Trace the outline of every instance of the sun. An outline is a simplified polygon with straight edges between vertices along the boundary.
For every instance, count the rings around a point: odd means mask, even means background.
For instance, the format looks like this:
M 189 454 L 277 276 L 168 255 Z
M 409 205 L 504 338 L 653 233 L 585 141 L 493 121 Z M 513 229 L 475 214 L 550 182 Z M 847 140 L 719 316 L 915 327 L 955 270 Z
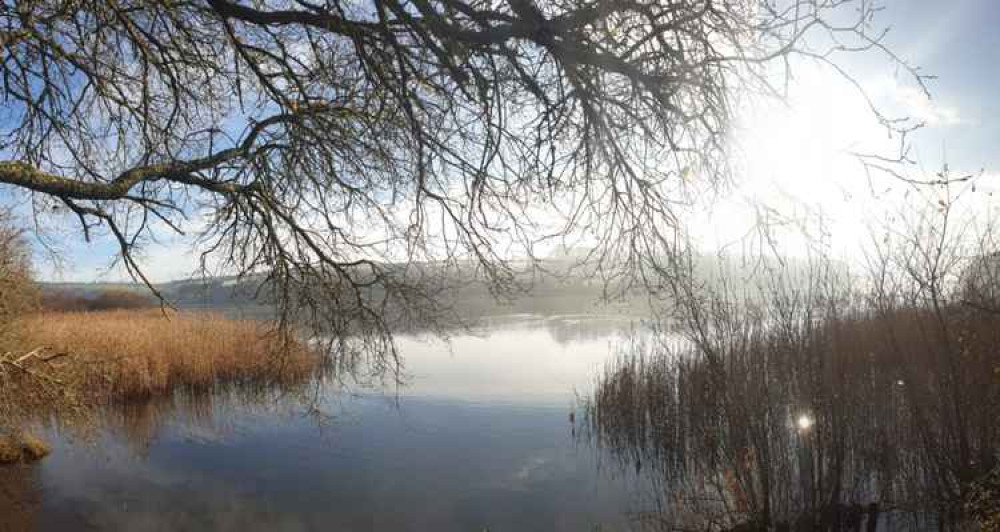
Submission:
M 807 212 L 821 214 L 823 219 L 838 229 L 843 240 L 852 244 L 859 237 L 858 200 L 867 197 L 867 182 L 863 169 L 854 153 L 864 151 L 879 153 L 886 149 L 885 131 L 856 87 L 839 74 L 823 68 L 805 64 L 795 69 L 795 77 L 789 80 L 787 97 L 783 99 L 761 97 L 748 102 L 738 110 L 731 139 L 734 174 L 734 187 L 712 211 L 710 223 L 700 225 L 714 233 L 706 239 L 717 244 L 732 242 L 747 233 L 749 227 L 759 221 L 760 206 L 765 205 L 770 211 L 792 218 Z M 789 239 L 789 249 L 781 250 L 793 255 L 799 251 Z

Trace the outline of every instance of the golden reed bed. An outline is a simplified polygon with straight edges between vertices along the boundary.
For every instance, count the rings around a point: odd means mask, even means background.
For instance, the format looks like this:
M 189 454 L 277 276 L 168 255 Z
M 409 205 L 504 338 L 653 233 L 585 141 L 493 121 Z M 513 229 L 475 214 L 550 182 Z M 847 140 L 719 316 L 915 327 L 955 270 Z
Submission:
M 277 384 L 287 391 L 308 382 L 323 369 L 323 357 L 301 340 L 279 334 L 264 322 L 228 319 L 217 313 L 164 311 L 143 309 L 72 312 L 42 312 L 18 320 L 15 339 L 0 350 L 0 464 L 42 458 L 47 452 L 43 443 L 20 431 L 23 425 L 47 420 L 86 426 L 96 407 L 170 396 L 174 391 L 207 392 L 225 387 L 254 391 Z
M 228 319 L 216 313 L 162 311 L 157 309 L 87 312 L 65 312 L 36 314 L 22 320 L 22 344 L 32 348 L 43 347 L 52 354 L 66 353 L 73 359 L 61 365 L 78 384 L 86 395 L 100 394 L 108 399 L 132 399 L 167 394 L 177 387 L 209 388 L 218 383 L 241 381 L 265 381 L 290 382 L 302 380 L 312 374 L 320 364 L 320 357 L 300 341 L 276 334 L 267 324 L 257 321 Z
M 244 390 L 254 390 L 276 385 L 288 390 L 308 382 L 324 368 L 323 357 L 304 342 L 288 335 L 280 335 L 264 322 L 230 319 L 216 313 L 162 311 L 158 309 L 78 312 L 47 312 L 30 315 L 18 321 L 14 341 L 8 340 L 0 354 L 0 434 L 16 432 L 19 426 L 34 420 L 54 420 L 66 422 L 89 417 L 95 408 L 104 405 L 169 396 L 175 391 L 206 392 L 223 387 L 239 387 Z

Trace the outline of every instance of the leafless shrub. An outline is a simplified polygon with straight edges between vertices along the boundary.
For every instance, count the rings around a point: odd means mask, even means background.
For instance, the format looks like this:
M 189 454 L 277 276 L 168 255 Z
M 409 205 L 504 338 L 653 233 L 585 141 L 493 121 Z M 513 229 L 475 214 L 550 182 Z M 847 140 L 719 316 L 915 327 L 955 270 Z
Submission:
M 992 471 L 975 482 L 967 495 L 966 509 L 973 517 L 983 532 L 997 532 L 1000 528 L 1000 465 Z
M 0 210 L 0 350 L 2 350 L 4 341 L 11 332 L 11 326 L 20 315 L 33 308 L 37 301 L 37 292 L 32 276 L 29 250 L 24 240 L 22 231 L 15 226 L 13 218 L 9 211 Z
M 976 481 L 996 467 L 1000 450 L 1000 315 L 981 303 L 996 288 L 974 273 L 995 250 L 978 248 L 991 237 L 969 232 L 945 203 L 914 217 L 907 228 L 877 242 L 867 276 L 853 277 L 827 261 L 813 262 L 803 269 L 768 271 L 747 285 L 726 274 L 710 285 L 677 284 L 678 304 L 673 341 L 646 340 L 634 344 L 607 369 L 588 408 L 592 436 L 626 462 L 651 470 L 662 486 L 657 526 L 725 530 L 742 527 L 853 530 L 889 511 L 949 527 L 963 519 L 963 505 Z

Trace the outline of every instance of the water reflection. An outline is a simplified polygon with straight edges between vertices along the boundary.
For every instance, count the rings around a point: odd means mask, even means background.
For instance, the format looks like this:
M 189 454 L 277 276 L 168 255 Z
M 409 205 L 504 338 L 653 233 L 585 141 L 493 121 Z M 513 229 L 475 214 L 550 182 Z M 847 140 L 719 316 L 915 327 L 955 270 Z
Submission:
M 33 530 L 36 526 L 39 494 L 35 467 L 9 466 L 0 471 L 0 527 L 0 531 L 9 532 L 25 532 Z
M 924 405 L 936 403 L 935 369 L 922 366 L 915 355 L 900 361 L 875 356 L 879 338 L 853 321 L 815 329 L 799 344 L 782 343 L 787 339 L 763 328 L 734 329 L 746 334 L 707 347 L 662 334 L 636 334 L 608 365 L 586 406 L 583 440 L 610 451 L 618 467 L 650 482 L 639 522 L 648 530 L 709 530 L 730 532 L 763 530 L 812 531 L 964 530 L 967 524 L 955 508 L 955 498 L 942 493 L 936 463 L 955 461 L 945 445 L 947 415 L 938 420 L 928 415 Z M 964 469 L 976 465 L 988 470 L 993 467 L 995 454 L 989 450 L 981 464 L 960 464 Z M 901 381 L 899 363 L 923 379 Z M 993 416 L 974 431 L 993 430 Z M 996 442 L 985 438 L 973 440 L 990 449 Z M 968 489 L 952 480 L 955 491 Z
M 585 389 L 608 355 L 610 343 L 631 326 L 627 320 L 510 316 L 494 320 L 472 334 L 455 336 L 449 346 L 420 336 L 402 338 L 400 346 L 406 358 L 409 386 L 377 393 L 353 387 L 348 394 L 320 382 L 317 395 L 248 394 L 235 391 L 210 395 L 184 395 L 107 412 L 101 428 L 89 440 L 65 439 L 55 427 L 45 435 L 55 444 L 53 454 L 32 469 L 37 503 L 22 510 L 26 527 L 39 530 L 464 530 L 626 530 L 635 488 L 634 479 L 604 474 L 599 456 L 573 438 L 567 414 L 576 390 Z
M 575 398 L 575 392 L 590 387 L 594 377 L 603 366 L 611 349 L 636 323 L 626 318 L 606 316 L 560 315 L 555 316 L 511 315 L 490 319 L 470 334 L 452 337 L 447 345 L 429 336 L 416 336 L 399 339 L 401 350 L 406 356 L 407 385 L 398 391 L 404 396 L 447 398 L 453 400 L 555 405 L 568 408 Z

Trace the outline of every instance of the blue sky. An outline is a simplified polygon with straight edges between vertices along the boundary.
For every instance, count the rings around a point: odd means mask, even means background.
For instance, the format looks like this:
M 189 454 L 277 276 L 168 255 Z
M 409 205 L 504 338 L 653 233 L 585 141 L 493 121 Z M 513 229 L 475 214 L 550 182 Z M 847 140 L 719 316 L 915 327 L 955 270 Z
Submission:
M 943 142 L 949 156 L 957 165 L 1000 170 L 1000 153 L 996 146 L 1000 125 L 1000 99 L 996 98 L 1000 90 L 1000 33 L 996 30 L 1000 19 L 1000 3 L 993 0 L 955 0 L 947 2 L 923 0 L 895 0 L 888 4 L 887 20 L 891 20 L 894 27 L 889 41 L 901 54 L 930 74 L 939 76 L 931 85 L 934 100 L 957 108 L 962 123 L 955 127 L 929 128 L 921 134 L 918 141 L 921 152 L 940 157 Z
M 894 214 L 919 207 L 916 195 L 898 180 L 876 175 L 871 186 L 864 171 L 849 151 L 896 154 L 891 142 L 850 85 L 835 73 L 809 65 L 794 65 L 795 77 L 788 107 L 774 105 L 746 113 L 740 143 L 746 155 L 734 196 L 709 209 L 694 226 L 703 227 L 702 240 L 717 246 L 732 245 L 738 237 L 753 223 L 754 207 L 762 202 L 792 216 L 821 212 L 831 236 L 828 250 L 838 259 L 860 259 L 874 227 L 888 223 Z M 1000 50 L 1000 34 L 994 29 L 1000 20 L 1000 3 L 989 0 L 960 0 L 946 3 L 929 0 L 888 0 L 876 21 L 892 26 L 886 44 L 898 56 L 936 78 L 927 82 L 932 97 L 927 100 L 907 77 L 871 55 L 852 56 L 844 63 L 881 109 L 895 116 L 909 116 L 927 124 L 909 138 L 910 156 L 918 162 L 909 172 L 910 177 L 929 179 L 947 163 L 954 175 L 978 174 L 976 195 L 965 195 L 961 206 L 974 213 L 998 212 L 992 191 L 1000 191 L 1000 153 L 996 151 L 1000 113 L 1000 74 L 997 70 L 996 50 Z M 797 253 L 807 246 L 801 237 L 793 237 L 784 252 Z M 933 189 L 921 201 L 937 201 Z
M 859 81 L 880 96 L 928 119 L 928 125 L 912 138 L 914 154 L 927 172 L 937 171 L 946 160 L 956 171 L 984 171 L 981 181 L 984 190 L 1000 186 L 1000 153 L 995 146 L 1000 134 L 1000 30 L 1000 3 L 993 0 L 887 0 L 878 20 L 892 26 L 888 44 L 898 55 L 939 78 L 930 82 L 932 100 L 922 101 L 904 87 L 892 86 L 893 72 L 884 67 L 858 63 Z M 875 137 L 881 132 L 862 119 L 844 118 L 846 110 L 856 111 L 857 101 L 847 96 L 840 102 L 845 87 L 819 74 L 803 76 L 809 93 L 824 92 L 820 97 L 805 98 L 803 105 L 773 123 L 752 119 L 747 136 L 767 153 L 758 161 L 749 165 L 748 186 L 741 192 L 758 197 L 768 197 L 783 187 L 809 201 L 828 187 L 832 192 L 823 197 L 823 209 L 850 224 L 856 222 L 857 196 L 862 193 L 858 174 L 846 162 L 809 143 L 771 150 L 783 133 L 793 145 L 808 136 L 843 144 L 846 139 Z M 118 280 L 126 278 L 120 269 L 107 270 L 118 248 L 106 235 L 84 245 L 71 218 L 61 218 L 56 223 L 65 225 L 64 236 L 53 238 L 63 260 L 61 269 L 39 251 L 36 269 L 41 279 L 69 281 Z M 189 276 L 197 268 L 197 258 L 189 239 L 173 238 L 146 247 L 143 263 L 154 281 L 165 281 Z M 714 210 L 708 225 L 725 232 L 737 234 L 746 220 L 736 217 L 721 219 L 720 210 Z M 848 249 L 861 237 L 857 226 L 843 230 L 840 247 Z M 796 160 L 789 153 L 809 153 Z M 842 202 L 826 201 L 835 194 Z

